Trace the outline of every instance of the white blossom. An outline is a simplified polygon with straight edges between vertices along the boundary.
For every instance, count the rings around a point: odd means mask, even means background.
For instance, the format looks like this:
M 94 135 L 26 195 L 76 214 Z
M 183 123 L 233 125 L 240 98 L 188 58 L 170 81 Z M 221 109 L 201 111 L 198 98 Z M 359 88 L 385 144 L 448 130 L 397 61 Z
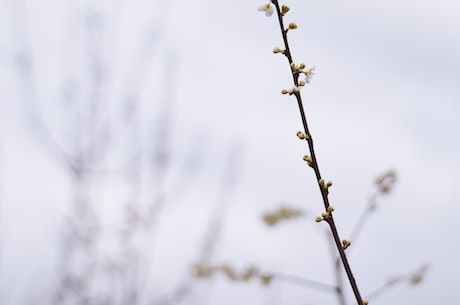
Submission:
M 273 14 L 274 10 L 274 9 L 270 1 L 269 3 L 262 5 L 258 8 L 258 11 L 262 11 L 266 13 L 264 14 L 269 17 L 270 16 Z
M 315 68 L 316 67 L 313 67 L 308 70 L 304 72 L 305 76 L 305 83 L 310 83 L 312 78 L 315 73 L 314 74 Z

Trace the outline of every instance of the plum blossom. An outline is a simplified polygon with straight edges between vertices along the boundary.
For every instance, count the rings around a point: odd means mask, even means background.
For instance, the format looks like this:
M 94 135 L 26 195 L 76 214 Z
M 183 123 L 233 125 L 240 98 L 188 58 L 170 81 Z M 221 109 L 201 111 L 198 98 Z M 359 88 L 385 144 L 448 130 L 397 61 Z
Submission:
M 265 4 L 260 6 L 258 9 L 258 11 L 263 11 L 267 17 L 269 17 L 273 14 L 274 10 L 273 6 L 272 6 L 271 2 L 269 2 Z
M 310 83 L 312 78 L 315 73 L 314 70 L 315 72 L 315 67 L 313 67 L 308 70 L 304 72 L 303 72 L 305 76 L 305 81 L 307 84 Z

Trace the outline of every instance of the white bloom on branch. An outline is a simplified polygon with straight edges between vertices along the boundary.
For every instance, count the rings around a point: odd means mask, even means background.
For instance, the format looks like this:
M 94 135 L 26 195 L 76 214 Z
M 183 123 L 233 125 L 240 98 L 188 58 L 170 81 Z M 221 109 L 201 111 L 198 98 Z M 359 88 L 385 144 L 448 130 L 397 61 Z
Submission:
M 308 70 L 304 72 L 303 72 L 305 76 L 305 83 L 310 83 L 312 78 L 315 73 L 314 70 L 315 72 L 315 67 L 313 67 Z
M 264 14 L 268 17 L 272 15 L 274 11 L 274 9 L 270 1 L 269 3 L 262 5 L 258 8 L 258 11 L 262 11 L 266 13 Z

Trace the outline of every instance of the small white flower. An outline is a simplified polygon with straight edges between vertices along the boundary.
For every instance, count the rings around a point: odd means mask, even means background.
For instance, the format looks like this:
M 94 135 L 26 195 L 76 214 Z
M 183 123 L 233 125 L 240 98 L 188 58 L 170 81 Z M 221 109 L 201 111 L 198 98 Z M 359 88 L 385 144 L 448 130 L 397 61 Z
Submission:
M 305 83 L 310 83 L 312 78 L 315 73 L 314 70 L 315 72 L 315 67 L 313 67 L 308 70 L 304 72 L 305 76 Z
M 264 14 L 268 17 L 272 15 L 274 11 L 274 9 L 271 4 L 271 2 L 268 3 L 263 5 L 261 5 L 258 9 L 258 11 L 262 11 L 266 13 Z

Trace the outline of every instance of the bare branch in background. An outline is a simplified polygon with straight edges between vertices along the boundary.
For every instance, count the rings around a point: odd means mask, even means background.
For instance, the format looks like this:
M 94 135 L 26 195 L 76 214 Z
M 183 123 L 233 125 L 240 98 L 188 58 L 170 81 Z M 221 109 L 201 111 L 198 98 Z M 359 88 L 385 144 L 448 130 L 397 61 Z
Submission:
M 397 176 L 396 171 L 390 169 L 389 171 L 381 175 L 375 179 L 375 183 L 376 189 L 367 202 L 366 206 L 361 213 L 352 230 L 349 236 L 350 241 L 352 239 L 355 245 L 357 239 L 370 215 L 376 210 L 377 206 L 377 200 L 381 197 L 388 195 L 393 189 L 397 180 Z
M 234 144 L 229 150 L 225 163 L 226 167 L 222 177 L 218 194 L 214 205 L 214 209 L 209 220 L 209 223 L 206 229 L 203 244 L 199 247 L 196 261 L 198 262 L 193 266 L 192 270 L 188 270 L 182 277 L 179 283 L 173 291 L 167 295 L 152 303 L 152 305 L 167 305 L 176 304 L 186 299 L 191 293 L 195 284 L 195 277 L 200 273 L 200 266 L 208 266 L 214 258 L 221 232 L 225 224 L 225 220 L 233 200 L 233 195 L 237 186 L 242 159 L 242 151 L 243 147 L 239 144 Z
M 371 300 L 375 300 L 375 299 L 383 294 L 388 292 L 392 288 L 394 288 L 397 284 L 401 284 L 405 282 L 413 286 L 418 285 L 425 279 L 425 275 L 429 268 L 429 264 L 424 264 L 416 270 L 405 274 L 393 277 L 380 287 L 376 289 L 367 295 L 367 299 Z
M 24 100 L 29 110 L 29 122 L 33 122 L 35 135 L 62 161 L 72 178 L 73 188 L 72 210 L 65 222 L 62 233 L 60 249 L 59 281 L 53 303 L 58 304 L 97 302 L 108 304 L 138 304 L 141 286 L 139 281 L 147 282 L 146 264 L 149 259 L 145 256 L 152 244 L 152 238 L 155 234 L 153 224 L 167 201 L 164 181 L 171 159 L 169 144 L 171 135 L 174 99 L 169 90 L 162 99 L 163 108 L 153 121 L 146 125 L 141 122 L 138 92 L 144 86 L 149 85 L 144 80 L 148 71 L 146 62 L 150 62 L 159 40 L 151 35 L 153 29 L 158 35 L 158 25 L 150 28 L 141 56 L 136 58 L 129 85 L 122 109 L 123 113 L 116 118 L 110 117 L 107 95 L 108 69 L 109 64 L 104 54 L 102 42 L 107 30 L 103 13 L 89 8 L 84 14 L 83 30 L 86 66 L 83 70 L 87 77 L 78 81 L 71 75 L 63 88 L 60 102 L 66 105 L 61 114 L 64 118 L 62 126 L 51 125 L 41 105 L 37 91 L 30 44 L 27 32 L 28 25 L 23 3 L 19 1 L 12 11 L 21 18 L 12 18 L 20 23 L 15 29 L 21 42 L 17 52 L 16 71 L 23 87 Z M 106 171 L 107 158 L 116 153 L 123 159 L 121 173 L 126 172 L 126 184 L 132 186 L 126 202 L 122 233 L 119 245 L 121 249 L 120 256 L 106 257 L 100 248 L 110 232 L 101 221 L 101 215 L 94 197 L 97 185 L 105 184 L 98 172 L 102 169 L 106 174 L 117 173 L 111 170 Z M 110 286 L 117 285 L 122 289 L 115 294 L 108 290 L 106 295 L 95 287 L 105 281 Z M 147 237 L 144 250 L 135 247 L 133 241 L 140 233 Z M 166 71 L 170 74 L 165 76 L 168 85 L 172 85 L 171 77 L 175 58 L 170 57 Z M 65 138 L 57 140 L 61 130 L 67 131 Z M 145 136 L 152 133 L 156 135 L 145 144 Z M 118 152 L 122 140 L 126 145 Z M 146 171 L 150 180 L 145 182 Z M 146 189 L 146 182 L 151 184 Z

